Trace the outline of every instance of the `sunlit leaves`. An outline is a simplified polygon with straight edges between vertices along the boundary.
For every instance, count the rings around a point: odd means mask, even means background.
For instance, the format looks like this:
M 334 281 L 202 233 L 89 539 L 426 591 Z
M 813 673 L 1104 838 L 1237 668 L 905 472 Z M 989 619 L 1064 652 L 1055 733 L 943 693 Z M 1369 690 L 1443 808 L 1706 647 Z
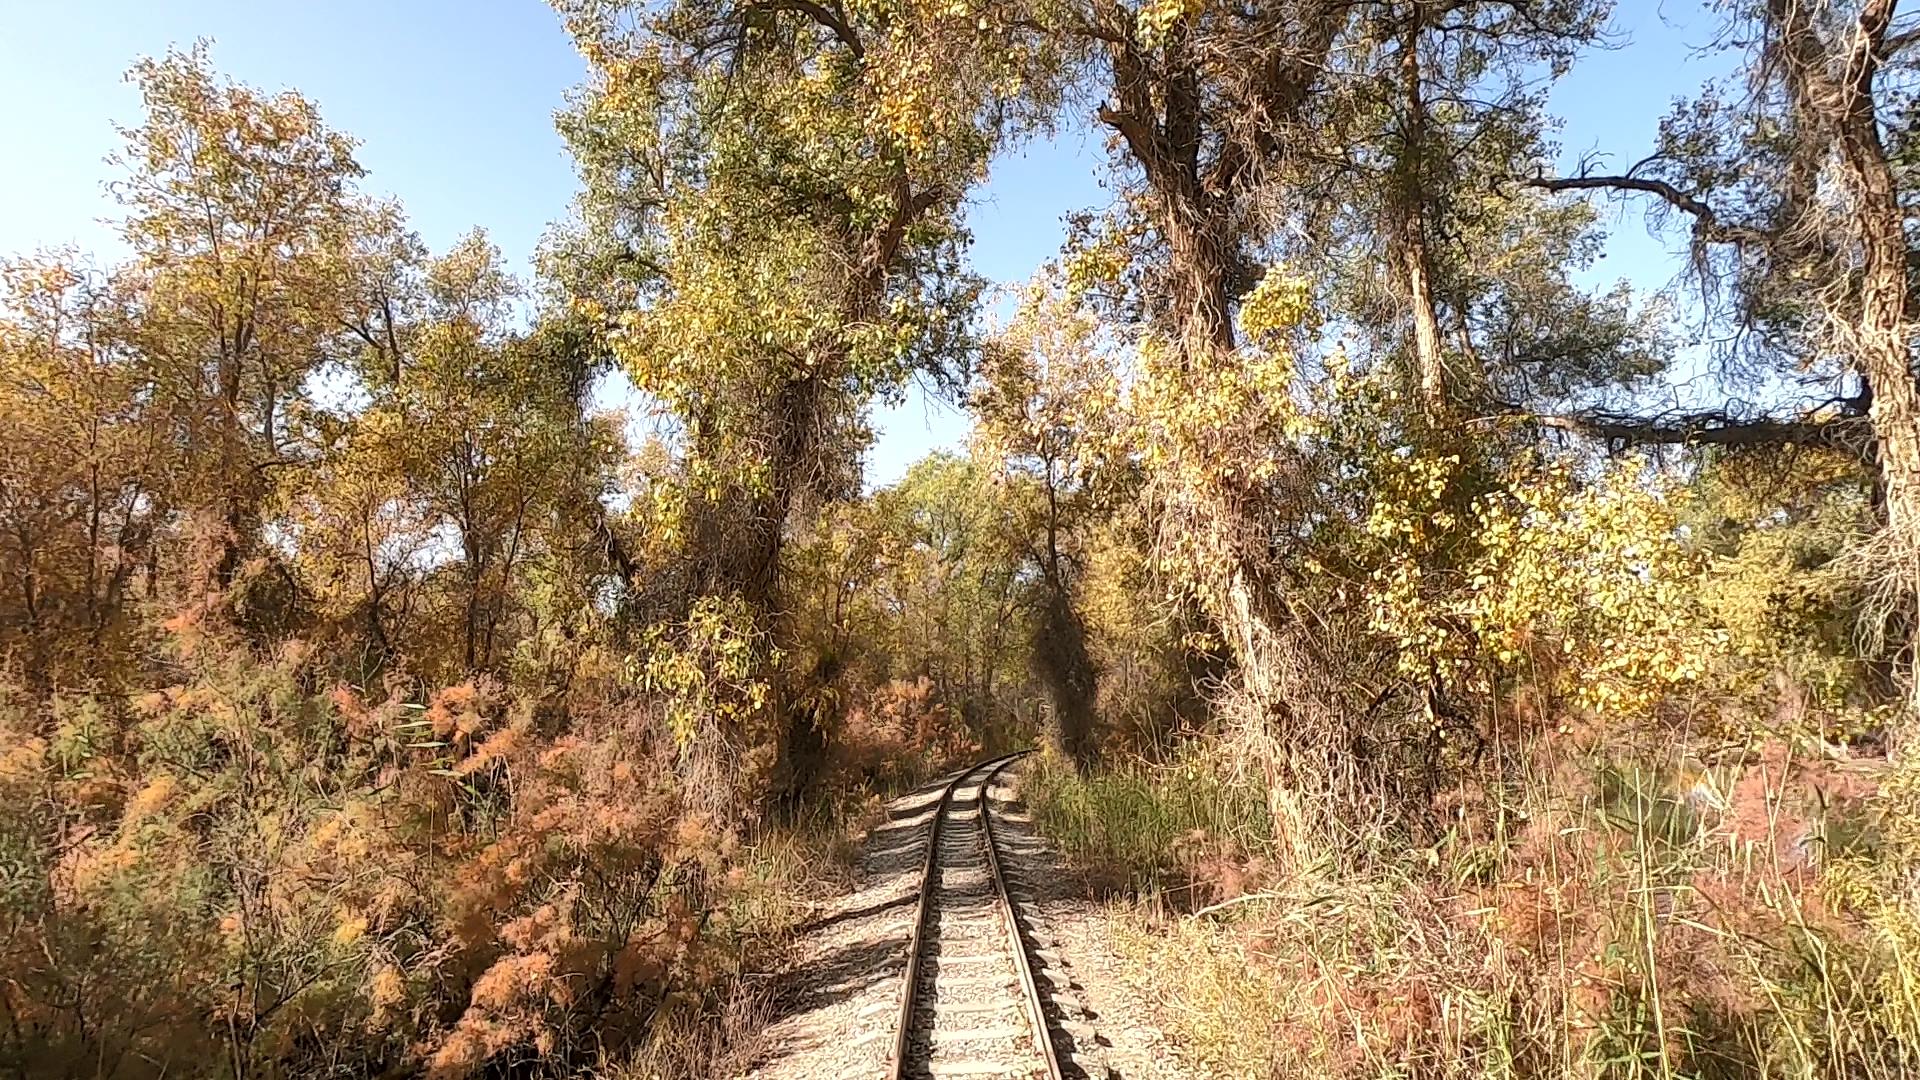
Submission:
M 126 298 L 112 283 L 67 256 L 51 255 L 0 262 L 0 584 L 9 600 L 0 613 L 0 653 L 20 665 L 29 683 L 41 690 L 89 676 L 116 681 L 132 630 L 126 603 L 172 497 L 181 448 L 172 441 L 174 403 L 155 393 L 153 377 L 125 347 Z
M 1251 340 L 1257 341 L 1271 335 L 1301 332 L 1312 334 L 1318 331 L 1318 319 L 1314 304 L 1312 283 L 1302 275 L 1290 271 L 1282 263 L 1269 266 L 1257 285 L 1241 300 L 1239 314 L 1242 333 Z
M 1130 451 L 1124 441 L 1123 386 L 1113 358 L 1113 344 L 1091 313 L 1074 301 L 1070 288 L 1062 289 L 1055 274 L 1044 272 L 1030 285 L 1013 319 L 988 345 L 971 405 L 976 419 L 975 438 L 986 455 L 1005 460 L 1014 470 L 1039 472 L 1050 485 L 1071 493 L 1090 493 L 1092 488 L 1124 482 L 1114 471 Z
M 1142 44 L 1150 48 L 1158 45 L 1181 20 L 1198 14 L 1204 9 L 1206 0 L 1145 0 L 1139 7 L 1137 14 L 1137 35 Z
M 682 625 L 653 627 L 648 631 L 646 651 L 637 658 L 636 681 L 664 697 L 668 722 L 676 739 L 684 746 L 707 724 L 716 720 L 736 724 L 756 714 L 765 705 L 770 687 L 763 676 L 780 657 L 757 626 L 758 613 L 736 597 L 709 596 L 698 599 Z
M 805 479 L 842 470 L 858 443 L 858 413 L 872 396 L 894 394 L 914 369 L 946 376 L 965 360 L 966 325 L 978 288 L 960 264 L 959 198 L 983 165 L 993 136 L 979 119 L 990 100 L 972 76 L 935 78 L 925 66 L 980 30 L 976 20 L 938 5 L 849 9 L 844 26 L 786 6 L 720 11 L 701 5 L 671 5 L 655 10 L 605 2 L 561 5 L 594 70 L 575 110 L 562 120 L 587 182 L 569 284 L 579 312 L 606 328 L 606 341 L 639 388 L 686 437 L 687 476 L 706 502 L 726 501 L 728 491 L 783 506 Z M 739 16 L 745 28 L 726 62 L 699 44 Z M 827 460 L 789 460 L 801 444 Z M 811 401 L 799 414 L 780 402 Z
M 1268 484 L 1298 453 L 1314 422 L 1297 396 L 1295 356 L 1289 336 L 1317 317 L 1303 281 L 1279 266 L 1267 273 L 1250 308 L 1241 315 L 1259 337 L 1236 350 L 1187 350 L 1157 334 L 1141 342 L 1141 374 L 1130 390 L 1134 446 L 1144 462 L 1170 479 L 1177 469 L 1187 490 L 1225 492 Z
M 1485 646 L 1502 662 L 1518 662 L 1529 646 L 1559 649 L 1560 658 L 1548 662 L 1577 702 L 1603 712 L 1632 716 L 1647 713 L 1679 686 L 1703 678 L 1723 645 L 1723 635 L 1709 623 L 1698 597 L 1704 560 L 1681 539 L 1670 503 L 1630 470 L 1620 470 L 1596 485 L 1575 485 L 1564 471 L 1552 470 L 1518 484 L 1475 507 L 1486 556 L 1467 570 L 1471 598 L 1468 610 Z

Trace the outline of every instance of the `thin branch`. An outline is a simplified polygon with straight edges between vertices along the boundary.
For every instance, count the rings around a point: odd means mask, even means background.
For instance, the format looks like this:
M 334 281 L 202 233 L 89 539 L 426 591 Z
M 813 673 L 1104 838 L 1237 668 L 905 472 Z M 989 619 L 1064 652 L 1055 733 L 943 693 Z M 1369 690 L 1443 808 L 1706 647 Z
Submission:
M 757 0 L 751 5 L 754 9 L 766 11 L 785 11 L 803 14 L 831 33 L 850 50 L 856 60 L 864 59 L 864 48 L 853 28 L 846 20 L 822 4 L 809 0 Z
M 1728 224 L 1722 221 L 1712 207 L 1699 198 L 1663 181 L 1634 176 L 1630 173 L 1614 175 L 1584 175 L 1553 178 L 1541 177 L 1517 178 L 1522 185 L 1550 192 L 1597 190 L 1651 194 L 1695 218 L 1695 234 L 1710 241 L 1734 244 L 1759 244 L 1769 239 L 1763 232 L 1748 227 Z
M 1875 51 L 1876 57 L 1883 62 L 1892 58 L 1920 40 L 1920 24 L 1902 30 L 1896 33 L 1889 33 L 1880 43 Z

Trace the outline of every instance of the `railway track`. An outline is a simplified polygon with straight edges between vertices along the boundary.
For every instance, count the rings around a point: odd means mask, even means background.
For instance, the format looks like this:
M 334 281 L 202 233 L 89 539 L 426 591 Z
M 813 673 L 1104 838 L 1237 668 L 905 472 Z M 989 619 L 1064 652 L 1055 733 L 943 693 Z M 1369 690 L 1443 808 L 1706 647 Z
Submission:
M 964 1077 L 973 1080 L 1063 1080 L 1063 1071 L 1028 947 L 1029 935 L 1009 894 L 993 835 L 988 789 L 999 772 L 1023 755 L 1016 754 L 984 762 L 959 775 L 943 790 L 929 824 L 897 1033 L 888 1074 L 890 1079 Z

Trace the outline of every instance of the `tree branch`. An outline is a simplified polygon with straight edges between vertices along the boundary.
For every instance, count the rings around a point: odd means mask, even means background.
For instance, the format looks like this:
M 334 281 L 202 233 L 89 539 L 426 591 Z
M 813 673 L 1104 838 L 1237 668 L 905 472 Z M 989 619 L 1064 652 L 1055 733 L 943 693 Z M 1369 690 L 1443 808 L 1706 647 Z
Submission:
M 609 565 L 629 590 L 635 589 L 642 568 L 640 562 L 629 549 L 613 526 L 604 507 L 595 500 L 592 512 L 592 528 L 594 537 Z
M 868 250 L 867 274 L 870 284 L 877 286 L 891 268 L 909 229 L 926 213 L 948 195 L 943 185 L 932 185 L 916 193 L 912 193 L 910 179 L 904 172 L 897 177 L 895 213 L 881 232 L 874 237 Z
M 1712 207 L 1699 198 L 1683 191 L 1668 182 L 1634 176 L 1631 169 L 1626 175 L 1582 175 L 1571 177 L 1515 177 L 1524 186 L 1555 193 L 1568 191 L 1597 190 L 1650 194 L 1695 218 L 1695 235 L 1705 240 L 1733 244 L 1757 244 L 1767 239 L 1764 233 L 1748 227 L 1728 224 L 1721 220 Z
M 1873 459 L 1873 442 L 1862 416 L 1846 415 L 1827 420 L 1771 418 L 1738 419 L 1718 410 L 1648 417 L 1609 413 L 1543 414 L 1515 408 L 1507 415 L 1520 420 L 1606 442 L 1611 446 L 1676 445 L 1715 445 L 1743 447 L 1799 445 L 1823 447 L 1841 452 L 1869 464 Z
M 1897 55 L 1920 40 L 1920 26 L 1913 26 L 1896 33 L 1890 33 L 1880 42 L 1875 51 L 1876 56 L 1882 63 Z
M 802 14 L 829 31 L 850 50 L 856 60 L 864 59 L 864 48 L 853 28 L 847 21 L 825 6 L 812 0 L 756 0 L 750 6 L 757 10 L 770 11 L 784 11 Z

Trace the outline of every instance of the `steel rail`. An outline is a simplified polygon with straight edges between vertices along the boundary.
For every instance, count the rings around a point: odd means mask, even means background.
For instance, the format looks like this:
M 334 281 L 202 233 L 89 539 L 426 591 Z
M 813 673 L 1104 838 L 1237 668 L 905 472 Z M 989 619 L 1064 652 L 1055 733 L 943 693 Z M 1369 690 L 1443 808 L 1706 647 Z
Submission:
M 1017 911 L 1007 890 L 998 857 L 988 805 L 988 791 L 995 779 L 1015 758 L 1008 758 L 993 765 L 981 784 L 977 807 L 993 887 L 999 899 L 1021 985 L 1022 993 L 1032 1027 L 1032 1033 L 1046 1064 L 1045 1080 L 1063 1080 L 1063 1074 L 1045 1016 L 1043 1001 L 1028 956 Z
M 908 949 L 908 959 L 894 1047 L 887 1074 L 889 1080 L 905 1080 L 914 1029 L 914 1013 L 918 1003 L 921 960 L 938 856 L 941 825 L 957 788 L 983 770 L 989 770 L 981 782 L 978 812 L 986 826 L 987 786 L 1003 768 L 1032 751 L 1021 751 L 979 763 L 959 773 L 942 788 L 927 829 L 926 844 Z M 1012 904 L 1003 883 L 989 825 L 983 832 L 990 877 L 1010 938 L 1035 1041 L 1039 1043 L 1048 1068 L 1046 1080 L 1061 1080 L 1062 1076 L 1045 1022 L 1043 1009 L 1027 958 Z

